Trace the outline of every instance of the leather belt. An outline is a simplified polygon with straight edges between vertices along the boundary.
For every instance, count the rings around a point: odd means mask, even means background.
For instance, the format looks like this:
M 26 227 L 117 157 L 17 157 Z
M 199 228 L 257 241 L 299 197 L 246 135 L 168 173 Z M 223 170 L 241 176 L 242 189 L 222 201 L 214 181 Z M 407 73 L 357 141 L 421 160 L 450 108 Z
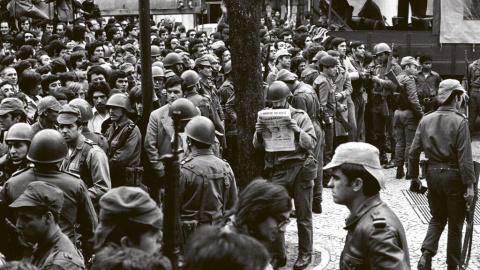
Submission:
M 427 171 L 432 170 L 442 170 L 455 171 L 459 171 L 459 169 L 457 165 L 448 164 L 444 163 L 427 163 Z

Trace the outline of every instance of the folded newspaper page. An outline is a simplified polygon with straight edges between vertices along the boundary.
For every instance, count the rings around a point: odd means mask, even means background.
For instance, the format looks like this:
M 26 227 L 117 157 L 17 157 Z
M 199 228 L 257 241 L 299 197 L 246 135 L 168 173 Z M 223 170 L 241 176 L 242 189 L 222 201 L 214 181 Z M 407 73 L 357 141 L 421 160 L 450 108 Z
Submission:
M 262 134 L 264 141 L 265 151 L 269 152 L 290 151 L 295 151 L 294 135 L 294 131 L 290 129 L 286 126 L 291 119 L 290 109 L 270 109 L 268 110 L 263 110 L 258 112 L 258 122 L 266 124 L 267 128 L 266 132 Z

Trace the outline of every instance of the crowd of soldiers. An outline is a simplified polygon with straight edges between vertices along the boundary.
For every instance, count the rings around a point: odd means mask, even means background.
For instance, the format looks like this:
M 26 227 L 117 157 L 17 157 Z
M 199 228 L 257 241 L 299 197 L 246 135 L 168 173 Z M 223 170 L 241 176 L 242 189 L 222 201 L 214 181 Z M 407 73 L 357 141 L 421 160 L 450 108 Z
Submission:
M 276 19 L 274 27 L 263 19 L 260 34 L 265 82 L 265 110 L 287 109 L 292 117 L 280 125 L 294 133 L 294 151 L 265 151 L 265 139 L 270 131 L 264 122 L 257 121 L 253 138 L 238 138 L 228 25 L 222 23 L 212 34 L 187 28 L 167 18 L 157 25 L 152 21 L 150 42 L 154 93 L 152 102 L 154 110 L 147 121 L 143 117 L 141 70 L 139 64 L 139 22 L 131 18 L 106 20 L 89 14 L 69 23 L 21 18 L 16 29 L 12 21 L 1 21 L 0 148 L 1 191 L 0 250 L 8 261 L 6 269 L 165 269 L 171 269 L 170 261 L 161 255 L 164 189 L 168 179 L 163 157 L 173 151 L 181 155 L 178 199 L 180 218 L 179 230 L 186 269 L 219 269 L 234 265 L 240 269 L 278 269 L 286 264 L 285 231 L 292 214 L 296 219 L 298 230 L 298 255 L 293 269 L 305 269 L 311 263 L 314 233 L 312 223 L 313 213 L 322 214 L 322 188 L 332 188 L 334 202 L 345 206 L 351 211 L 345 227 L 348 233 L 340 261 L 340 269 L 410 269 L 409 249 L 402 223 L 380 198 L 379 191 L 385 188 L 383 169 L 397 168 L 396 179 L 411 179 L 411 190 L 422 191 L 423 186 L 418 178 L 421 150 L 428 160 L 426 174 L 432 218 L 423 246 L 418 269 L 431 269 L 432 258 L 437 252 L 439 238 L 448 220 L 448 269 L 456 269 L 460 264 L 461 234 L 466 213 L 465 200 L 472 201 L 474 177 L 468 120 L 462 113 L 468 97 L 462 85 L 456 80 L 443 80 L 432 68 L 433 58 L 427 54 L 399 57 L 387 43 L 376 44 L 371 52 L 367 51 L 364 41 L 350 41 L 329 35 L 325 29 L 307 25 L 295 27 Z M 237 141 L 241 140 L 252 140 L 254 148 L 264 153 L 264 180 L 252 181 L 239 195 L 234 173 L 240 174 Z M 478 78 L 474 62 L 471 79 L 472 90 Z M 212 230 L 210 224 L 222 228 Z

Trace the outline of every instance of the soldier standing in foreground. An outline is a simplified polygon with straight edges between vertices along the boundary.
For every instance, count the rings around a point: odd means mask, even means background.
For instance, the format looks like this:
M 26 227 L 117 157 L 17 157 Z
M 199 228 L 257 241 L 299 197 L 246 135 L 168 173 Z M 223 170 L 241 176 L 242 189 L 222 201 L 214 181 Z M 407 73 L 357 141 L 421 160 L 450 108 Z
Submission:
M 455 270 L 460 263 L 462 236 L 462 231 L 466 213 L 466 206 L 465 201 L 469 202 L 473 201 L 475 179 L 468 119 L 457 111 L 465 100 L 465 91 L 457 80 L 447 79 L 440 83 L 437 100 L 441 106 L 435 111 L 424 116 L 417 129 L 409 154 L 409 166 L 408 171 L 413 180 L 412 185 L 422 185 L 418 179 L 419 169 L 419 160 L 422 149 L 427 159 L 426 176 L 429 191 L 428 195 L 430 210 L 432 214 L 427 233 L 421 249 L 423 254 L 418 264 L 418 270 L 431 270 L 432 257 L 437 253 L 439 241 L 445 226 L 448 222 L 447 260 L 448 270 Z
M 25 190 L 10 206 L 17 213 L 16 226 L 21 232 L 21 236 L 22 240 L 33 244 L 37 244 L 37 248 L 34 251 L 31 258 L 31 263 L 38 267 L 45 270 L 64 269 L 84 269 L 84 260 L 82 256 L 64 233 L 59 229 L 58 222 L 64 201 L 64 194 L 61 189 L 52 184 L 41 181 L 30 182 Z M 30 258 L 23 258 L 30 261 Z
M 331 163 L 327 164 L 324 169 L 332 169 L 332 177 L 328 186 L 332 188 L 333 201 L 338 204 L 345 205 L 351 213 L 346 220 L 346 228 L 348 232 L 340 259 L 340 270 L 355 269 L 410 269 L 410 261 L 407 241 L 404 229 L 399 219 L 380 197 L 379 192 L 381 188 L 385 190 L 385 181 L 379 159 L 379 150 L 370 144 L 350 142 L 341 145 L 337 148 Z

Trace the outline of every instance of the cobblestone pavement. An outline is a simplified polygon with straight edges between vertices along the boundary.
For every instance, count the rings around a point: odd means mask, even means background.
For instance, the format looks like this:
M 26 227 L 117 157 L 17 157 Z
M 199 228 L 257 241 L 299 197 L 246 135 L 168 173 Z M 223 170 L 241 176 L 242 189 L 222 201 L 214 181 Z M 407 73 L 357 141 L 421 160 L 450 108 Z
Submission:
M 346 207 L 333 203 L 330 189 L 325 189 L 323 196 L 323 214 L 314 214 L 314 254 L 313 263 L 306 269 L 329 269 L 327 270 L 339 269 L 339 260 L 347 232 L 343 229 L 348 212 Z M 406 231 L 410 253 L 411 265 L 412 269 L 417 269 L 417 264 L 421 254 L 420 248 L 426 233 L 428 225 L 422 223 L 421 219 L 419 218 L 402 191 L 409 188 L 409 181 L 395 179 L 395 169 L 384 170 L 387 179 L 386 186 L 387 190 L 381 191 L 381 197 L 397 215 L 402 222 Z M 287 266 L 280 269 L 292 269 L 298 253 L 297 245 L 298 241 L 296 223 L 293 219 L 287 229 L 286 238 L 288 262 Z M 475 225 L 473 242 L 472 253 L 468 269 L 480 269 L 480 225 Z M 433 269 L 437 270 L 446 269 L 446 261 L 447 227 L 440 240 L 438 253 L 433 259 Z M 478 139 L 473 143 L 474 161 L 480 161 L 480 143 Z

